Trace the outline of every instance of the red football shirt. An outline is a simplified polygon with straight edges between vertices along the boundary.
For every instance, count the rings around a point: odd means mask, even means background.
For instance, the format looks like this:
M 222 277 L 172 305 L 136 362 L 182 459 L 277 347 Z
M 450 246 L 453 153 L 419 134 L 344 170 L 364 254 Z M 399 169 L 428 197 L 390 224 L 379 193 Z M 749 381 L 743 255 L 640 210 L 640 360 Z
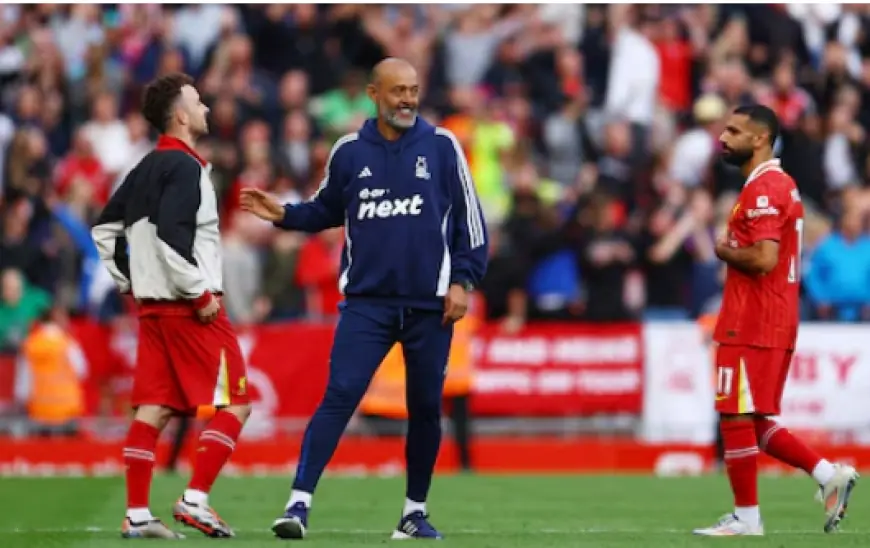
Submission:
M 713 339 L 720 344 L 752 346 L 766 348 L 794 349 L 799 321 L 799 292 L 803 221 L 803 208 L 798 190 L 793 179 L 782 170 L 778 160 L 774 159 L 759 165 L 748 178 L 732 211 L 728 224 L 728 239 L 732 247 L 748 247 L 761 240 L 774 240 L 779 242 L 779 255 L 776 267 L 766 275 L 748 275 L 728 265 L 722 305 Z

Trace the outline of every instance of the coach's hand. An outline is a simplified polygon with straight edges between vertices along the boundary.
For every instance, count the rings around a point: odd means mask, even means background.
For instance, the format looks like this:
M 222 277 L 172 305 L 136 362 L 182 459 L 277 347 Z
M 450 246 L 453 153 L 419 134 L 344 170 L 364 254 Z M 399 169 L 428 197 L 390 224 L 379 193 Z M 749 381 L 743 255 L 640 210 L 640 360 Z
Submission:
M 285 212 L 284 207 L 278 202 L 262 190 L 254 188 L 243 188 L 240 193 L 241 208 L 245 211 L 249 212 L 262 219 L 272 222 L 279 222 L 284 219 Z
M 465 288 L 458 284 L 454 284 L 449 287 L 448 292 L 445 298 L 445 310 L 443 318 L 443 322 L 445 325 L 451 322 L 455 322 L 463 318 L 467 311 L 468 307 L 468 294 Z
M 218 316 L 220 309 L 220 303 L 218 299 L 212 295 L 208 304 L 197 310 L 197 315 L 200 322 L 207 324 L 212 323 Z

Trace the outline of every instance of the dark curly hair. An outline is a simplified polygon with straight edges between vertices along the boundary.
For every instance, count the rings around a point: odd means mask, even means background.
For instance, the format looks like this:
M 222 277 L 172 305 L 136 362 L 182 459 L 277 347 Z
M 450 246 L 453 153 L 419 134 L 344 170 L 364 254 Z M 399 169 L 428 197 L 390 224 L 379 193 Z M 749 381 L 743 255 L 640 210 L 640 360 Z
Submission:
M 159 77 L 148 84 L 144 90 L 142 102 L 142 113 L 145 119 L 160 133 L 165 133 L 170 117 L 172 105 L 179 96 L 183 87 L 194 84 L 194 80 L 191 76 L 181 73 L 173 73 Z

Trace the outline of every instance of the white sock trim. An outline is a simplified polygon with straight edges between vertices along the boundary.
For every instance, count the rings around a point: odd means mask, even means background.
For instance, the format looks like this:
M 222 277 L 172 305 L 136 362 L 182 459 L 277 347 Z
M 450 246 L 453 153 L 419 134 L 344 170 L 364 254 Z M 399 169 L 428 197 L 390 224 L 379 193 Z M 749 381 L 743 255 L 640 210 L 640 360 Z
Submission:
M 418 511 L 426 513 L 426 502 L 417 502 L 406 498 L 403 510 L 403 517 L 404 517 L 414 512 Z
M 749 507 L 736 507 L 734 513 L 740 521 L 745 523 L 753 527 L 758 527 L 760 524 L 760 511 L 759 506 L 753 506 Z
M 202 491 L 197 490 L 193 489 L 186 489 L 183 495 L 183 498 L 186 502 L 200 506 L 208 506 L 208 494 Z
M 142 523 L 150 521 L 154 519 L 151 513 L 149 508 L 131 508 L 126 510 L 126 516 L 131 522 L 136 523 Z
M 821 485 L 824 485 L 831 481 L 836 473 L 836 468 L 831 462 L 823 458 L 814 468 L 811 475 L 816 482 Z
M 312 501 L 312 494 L 310 493 L 298 490 L 292 490 L 291 494 L 285 509 L 288 509 L 298 502 L 302 502 L 306 508 L 310 508 Z

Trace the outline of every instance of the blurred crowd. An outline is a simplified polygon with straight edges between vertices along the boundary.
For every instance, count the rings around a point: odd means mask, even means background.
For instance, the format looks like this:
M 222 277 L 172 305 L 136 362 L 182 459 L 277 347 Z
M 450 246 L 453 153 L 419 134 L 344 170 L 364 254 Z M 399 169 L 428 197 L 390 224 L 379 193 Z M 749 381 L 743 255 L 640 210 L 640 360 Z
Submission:
M 65 310 L 108 320 L 127 309 L 97 258 L 88 228 L 126 173 L 152 147 L 155 137 L 137 110 L 143 85 L 157 75 L 180 70 L 193 75 L 210 109 L 210 135 L 198 145 L 210 161 L 221 206 L 225 251 L 226 307 L 237 324 L 332 316 L 339 298 L 335 282 L 343 237 L 339 229 L 314 236 L 278 232 L 238 210 L 238 189 L 244 186 L 263 187 L 288 202 L 307 198 L 316 187 L 332 142 L 375 113 L 365 93 L 369 69 L 384 56 L 404 56 L 418 67 L 424 89 L 423 116 L 454 131 L 466 151 L 492 236 L 492 264 L 482 289 L 489 317 L 515 330 L 531 319 L 614 321 L 636 318 L 685 319 L 716 310 L 724 274 L 712 248 L 744 179 L 717 159 L 718 137 L 730 108 L 753 100 L 774 107 L 784 127 L 778 145 L 784 167 L 796 178 L 808 211 L 804 238 L 804 311 L 807 319 L 870 320 L 870 239 L 868 233 L 870 158 L 865 137 L 870 125 L 870 7 L 858 5 L 605 6 L 601 5 L 256 5 L 1 5 L 0 11 L 0 348 L 16 348 L 33 320 Z

